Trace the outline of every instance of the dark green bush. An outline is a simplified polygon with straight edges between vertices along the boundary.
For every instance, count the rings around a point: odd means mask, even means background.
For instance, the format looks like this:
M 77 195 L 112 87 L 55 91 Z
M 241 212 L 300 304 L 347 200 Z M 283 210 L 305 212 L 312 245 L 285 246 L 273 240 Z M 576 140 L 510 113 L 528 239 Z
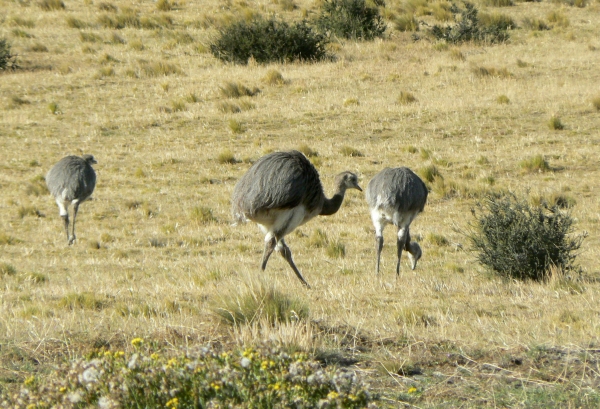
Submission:
M 448 26 L 435 25 L 431 28 L 430 32 L 432 36 L 439 40 L 444 40 L 449 43 L 477 42 L 492 43 L 501 43 L 507 41 L 509 37 L 506 24 L 503 20 L 495 23 L 493 21 L 486 25 L 480 23 L 477 9 L 472 3 L 464 2 L 464 9 L 459 8 L 454 2 L 450 9 L 454 17 L 455 24 Z
M 365 0 L 325 0 L 322 6 L 322 11 L 316 22 L 317 27 L 324 32 L 335 35 L 342 38 L 355 39 L 371 40 L 384 34 L 386 25 L 379 13 L 378 9 L 374 7 L 369 7 L 365 4 Z
M 327 43 L 325 36 L 315 32 L 304 21 L 291 25 L 283 21 L 279 21 L 274 18 L 268 19 L 257 18 L 249 22 L 242 20 L 234 23 L 221 30 L 219 36 L 209 47 L 212 54 L 223 61 L 241 64 L 247 64 L 249 59 L 253 58 L 258 63 L 302 61 L 316 61 L 326 59 L 327 55 L 325 47 Z
M 532 206 L 525 200 L 519 199 L 513 194 L 490 194 L 478 204 L 472 211 L 476 220 L 467 234 L 473 251 L 477 253 L 477 259 L 481 264 L 490 268 L 496 273 L 505 278 L 543 280 L 549 276 L 551 267 L 558 268 L 564 271 L 575 270 L 575 253 L 581 246 L 584 236 L 571 237 L 573 220 L 569 214 L 564 212 L 558 204 L 543 202 L 538 206 Z
M 11 54 L 11 48 L 6 39 L 0 39 L 0 71 L 11 69 L 17 69 L 16 59 L 16 55 Z
M 301 353 L 290 354 L 274 348 L 248 348 L 244 350 L 220 350 L 207 347 L 167 354 L 145 347 L 143 339 L 137 338 L 131 341 L 136 351 L 130 354 L 122 352 L 99 352 L 88 358 L 59 367 L 52 378 L 43 380 L 33 376 L 26 379 L 20 393 L 9 397 L 0 397 L 0 402 L 12 408 L 89 408 L 93 407 L 112 408 L 165 408 L 169 409 L 200 408 L 366 408 L 374 399 L 353 371 L 331 367 L 324 368 L 316 361 Z

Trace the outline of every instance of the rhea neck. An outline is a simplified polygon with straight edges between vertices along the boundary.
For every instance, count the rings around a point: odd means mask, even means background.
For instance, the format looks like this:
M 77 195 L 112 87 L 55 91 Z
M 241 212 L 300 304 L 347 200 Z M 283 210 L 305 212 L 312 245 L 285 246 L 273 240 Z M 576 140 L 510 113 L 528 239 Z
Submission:
M 325 198 L 322 209 L 321 210 L 320 215 L 331 215 L 337 212 L 341 206 L 346 192 L 346 187 L 343 183 L 339 183 L 336 190 L 335 194 L 330 198 Z

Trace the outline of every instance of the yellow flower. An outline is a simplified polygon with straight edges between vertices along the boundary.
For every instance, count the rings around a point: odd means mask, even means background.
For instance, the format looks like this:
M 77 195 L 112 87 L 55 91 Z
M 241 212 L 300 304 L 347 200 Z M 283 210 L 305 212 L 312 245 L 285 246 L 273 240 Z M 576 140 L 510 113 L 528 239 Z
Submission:
M 411 394 L 417 392 L 417 388 L 415 387 L 411 387 L 408 389 L 408 393 Z
M 266 361 L 262 361 L 261 365 L 261 369 L 265 370 L 266 369 L 267 369 L 269 363 L 267 362 L 269 361 L 264 360 Z
M 62 393 L 64 392 L 68 389 L 66 387 L 62 387 L 58 390 Z
M 118 351 L 114 353 L 114 357 L 117 358 L 124 356 L 124 352 L 122 351 Z
M 278 382 L 272 385 L 269 386 L 271 386 L 273 390 L 279 390 L 281 388 L 281 384 L 282 383 Z
M 131 340 L 131 343 L 133 347 L 137 348 L 143 344 L 143 339 L 141 338 L 135 338 Z
M 150 358 L 154 360 L 158 360 L 159 358 L 159 354 L 155 353 L 151 354 Z
M 167 362 L 167 366 L 170 367 L 176 364 L 177 363 L 177 359 L 176 358 L 172 358 Z
M 25 386 L 33 384 L 35 380 L 35 376 L 31 375 L 33 376 L 31 376 L 26 379 L 25 378 L 24 384 Z
M 167 402 L 166 405 L 167 408 L 177 408 L 179 403 L 178 398 L 176 397 Z
M 271 360 L 270 362 L 269 360 L 269 367 L 273 367 L 275 366 L 275 362 Z
M 252 352 L 253 352 L 252 348 L 247 348 L 243 353 L 243 357 L 251 358 L 250 357 L 252 356 Z
M 105 357 L 111 356 L 113 354 L 109 351 L 105 351 L 104 354 Z
M 209 385 L 216 391 L 218 391 L 220 388 L 220 386 L 214 382 Z
M 327 398 L 331 400 L 335 399 L 340 395 L 337 392 L 333 391 L 331 391 L 327 396 Z

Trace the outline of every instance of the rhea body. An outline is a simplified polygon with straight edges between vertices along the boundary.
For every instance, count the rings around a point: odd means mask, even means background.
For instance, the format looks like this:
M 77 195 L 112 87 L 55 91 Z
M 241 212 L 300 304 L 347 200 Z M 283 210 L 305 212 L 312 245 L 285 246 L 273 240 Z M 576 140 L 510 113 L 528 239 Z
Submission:
M 411 262 L 411 266 L 414 271 L 422 253 L 419 243 L 411 242 L 409 227 L 418 214 L 423 211 L 427 199 L 428 191 L 426 185 L 416 174 L 406 167 L 386 168 L 374 176 L 369 183 L 366 190 L 366 197 L 375 229 L 376 243 L 376 272 L 379 273 L 381 252 L 383 245 L 383 231 L 386 225 L 393 224 L 397 229 L 397 258 L 396 273 L 398 277 L 400 270 L 400 261 L 403 249 L 407 251 Z
M 332 215 L 338 211 L 343 201 L 347 189 L 357 189 L 361 191 L 356 175 L 346 171 L 337 175 L 335 179 L 335 194 L 330 198 L 326 197 L 317 171 L 310 161 L 300 152 L 296 151 L 270 153 L 260 158 L 242 177 L 235 186 L 232 197 L 232 208 L 233 216 L 236 221 L 243 222 L 250 220 L 257 223 L 265 235 L 265 246 L 260 269 L 265 270 L 269 258 L 274 250 L 278 250 L 304 285 L 310 287 L 294 263 L 291 252 L 284 239 L 287 234 L 318 215 Z
M 98 163 L 93 156 L 87 154 L 80 157 L 76 156 L 69 156 L 65 157 L 58 162 L 51 168 L 46 177 L 46 181 L 49 191 L 55 199 L 59 209 L 59 213 L 64 222 L 67 239 L 69 245 L 73 244 L 76 240 L 75 229 L 75 223 L 79 205 L 90 198 L 95 188 L 96 182 L 96 174 L 91 165 Z M 72 203 L 73 207 L 72 234 L 69 234 L 69 219 L 68 208 Z

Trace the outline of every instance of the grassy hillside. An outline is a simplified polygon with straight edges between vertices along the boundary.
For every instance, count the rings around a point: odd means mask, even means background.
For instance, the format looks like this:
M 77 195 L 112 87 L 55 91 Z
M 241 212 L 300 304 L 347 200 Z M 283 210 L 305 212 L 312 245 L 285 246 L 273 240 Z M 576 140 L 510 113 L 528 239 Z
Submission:
M 327 48 L 336 58 L 320 63 L 226 65 L 210 54 L 209 44 L 234 19 L 273 15 L 291 22 L 318 16 L 321 0 L 96 1 L 54 1 L 0 0 L 0 37 L 8 40 L 21 68 L 0 74 L 0 391 L 11 391 L 32 374 L 45 377 L 54 365 L 101 348 L 131 351 L 131 338 L 153 339 L 165 350 L 207 344 L 239 345 L 267 340 L 309 352 L 329 362 L 349 364 L 382 396 L 381 405 L 427 407 L 596 407 L 599 401 L 600 273 L 598 269 L 600 218 L 598 197 L 600 138 L 600 2 L 523 2 L 481 1 L 475 4 L 484 15 L 513 19 L 509 42 L 496 45 L 470 43 L 451 45 L 427 37 L 428 28 L 449 18 L 441 2 L 387 0 L 380 10 L 388 26 L 384 38 L 368 42 L 334 39 Z M 274 255 L 264 273 L 259 270 L 264 238 L 255 224 L 232 226 L 230 198 L 234 185 L 255 160 L 270 151 L 301 148 L 319 170 L 326 193 L 331 193 L 334 175 L 346 169 L 358 174 L 362 188 L 385 166 L 407 166 L 424 175 L 435 169 L 442 175 L 430 183 L 429 203 L 410 229 L 425 253 L 414 272 L 404 259 L 399 279 L 395 279 L 395 232 L 388 226 L 382 258 L 382 275 L 375 277 L 375 237 L 364 195 L 350 190 L 338 214 L 314 219 L 287 237 L 297 265 L 313 289 L 305 290 L 282 257 Z M 576 233 L 588 232 L 577 260 L 583 271 L 582 281 L 558 276 L 546 283 L 503 281 L 477 264 L 463 233 L 473 219 L 470 210 L 483 193 L 510 190 L 538 201 L 560 197 L 570 203 Z M 64 155 L 93 153 L 98 179 L 94 200 L 81 205 L 77 221 L 78 244 L 68 247 L 56 205 L 45 187 L 44 174 Z M 260 299 L 265 288 L 273 288 L 306 308 L 307 319 L 271 327 L 260 320 L 234 329 L 215 313 L 251 293 Z M 225 92 L 228 82 L 261 90 L 253 96 L 231 97 Z M 416 32 L 398 30 L 400 20 L 413 16 L 424 23 Z M 534 165 L 540 154 L 549 167 Z

